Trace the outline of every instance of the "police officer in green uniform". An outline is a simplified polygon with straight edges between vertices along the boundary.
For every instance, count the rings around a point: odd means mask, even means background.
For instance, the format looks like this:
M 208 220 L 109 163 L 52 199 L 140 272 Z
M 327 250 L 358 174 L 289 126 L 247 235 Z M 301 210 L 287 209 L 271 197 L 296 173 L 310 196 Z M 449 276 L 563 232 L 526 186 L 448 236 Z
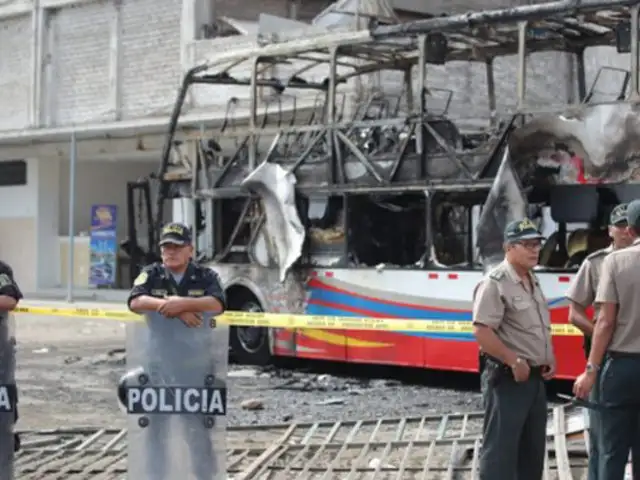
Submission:
M 640 384 L 638 377 L 640 366 L 640 200 L 634 200 L 627 207 L 628 234 L 634 239 L 629 247 L 609 253 L 602 264 L 595 300 L 600 307 L 592 338 L 592 344 L 585 371 L 574 382 L 574 394 L 580 398 L 586 399 L 593 388 L 600 388 L 598 393 L 602 409 L 599 413 L 600 443 L 599 478 L 603 480 L 622 480 L 630 451 L 640 443 Z M 633 465 L 633 478 L 640 478 L 640 460 L 634 454 Z
M 546 446 L 547 403 L 544 381 L 553 377 L 555 370 L 555 357 L 552 349 L 550 316 L 546 300 L 532 269 L 537 263 L 543 237 L 529 218 L 507 224 L 504 235 L 505 260 L 486 275 L 476 288 L 473 305 L 473 320 L 474 334 L 480 347 L 484 365 L 481 378 L 484 407 L 485 411 L 480 471 L 480 480 L 538 480 L 542 478 Z
M 588 359 L 590 351 L 594 321 L 597 316 L 598 309 L 595 305 L 594 319 L 589 318 L 586 310 L 594 303 L 598 282 L 603 261 L 610 252 L 629 246 L 632 240 L 627 231 L 627 204 L 622 204 L 617 206 L 612 210 L 609 223 L 609 232 L 612 242 L 610 246 L 592 253 L 583 262 L 566 296 L 571 302 L 569 316 L 571 323 L 583 332 L 585 353 Z M 599 440 L 598 411 L 594 409 L 586 410 L 588 433 L 588 445 L 589 457 L 588 480 L 598 480 Z M 590 401 L 595 404 L 599 404 L 598 393 L 598 388 L 592 388 L 590 396 Z
M 183 366 L 185 357 L 190 355 L 202 358 L 211 355 L 208 332 L 201 331 L 212 326 L 203 324 L 202 313 L 220 315 L 225 309 L 226 299 L 219 277 L 214 271 L 192 261 L 193 249 L 190 229 L 185 224 L 171 223 L 163 228 L 160 240 L 162 262 L 146 266 L 135 281 L 128 300 L 128 306 L 134 312 L 143 314 L 153 312 L 161 315 L 146 315 L 150 338 L 149 356 L 152 380 L 159 378 L 176 378 L 194 385 L 204 380 Z M 214 468 L 213 447 L 209 433 L 195 416 L 181 417 L 185 438 L 191 452 L 193 477 L 199 480 L 210 479 Z M 168 419 L 161 415 L 151 420 L 148 428 L 151 440 L 147 448 L 146 471 L 150 480 L 167 480 L 168 434 Z

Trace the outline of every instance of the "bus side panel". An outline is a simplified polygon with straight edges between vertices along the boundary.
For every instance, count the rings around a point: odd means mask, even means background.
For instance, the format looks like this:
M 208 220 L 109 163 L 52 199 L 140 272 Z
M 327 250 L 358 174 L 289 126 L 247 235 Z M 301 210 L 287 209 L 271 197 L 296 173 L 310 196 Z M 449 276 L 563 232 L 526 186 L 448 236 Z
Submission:
M 438 290 L 429 287 L 428 272 L 417 270 L 398 270 L 353 269 L 322 271 L 309 282 L 309 304 L 306 312 L 312 314 L 364 317 L 415 319 L 470 322 L 470 301 L 460 302 L 454 290 L 447 296 Z M 346 340 L 347 361 L 353 362 L 389 364 L 395 365 L 466 370 L 473 369 L 477 359 L 472 363 L 454 356 L 447 359 L 439 358 L 443 351 L 450 353 L 451 346 L 458 343 L 456 335 L 442 333 L 363 331 L 348 331 L 340 332 Z M 435 356 L 436 360 L 429 362 L 427 356 Z M 471 340 L 470 334 L 466 334 L 465 340 Z M 479 279 L 481 274 L 473 272 L 475 276 Z M 429 350 L 424 346 L 431 343 Z
M 583 349 L 583 336 L 577 332 L 567 335 L 553 335 L 553 346 L 557 363 L 556 378 L 563 379 L 574 379 L 583 372 L 586 362 Z M 575 274 L 538 273 L 537 275 L 550 308 L 552 324 L 565 325 L 569 323 L 569 302 L 565 296 Z
M 411 309 L 411 305 L 390 300 L 390 288 L 388 284 L 399 278 L 390 272 L 378 272 L 371 270 L 354 269 L 325 271 L 310 281 L 309 312 L 327 315 L 388 318 L 398 316 L 398 309 Z M 416 367 L 421 367 L 424 362 L 422 344 L 422 339 L 416 336 L 410 336 L 400 332 L 369 331 L 363 330 L 347 330 L 338 332 L 346 343 L 346 360 L 355 363 L 372 363 Z M 366 285 L 372 289 L 362 288 Z
M 344 331 L 338 330 L 312 329 L 295 329 L 296 345 L 297 349 L 296 356 L 301 358 L 339 361 L 343 362 L 347 361 L 347 343 Z M 304 313 L 312 315 L 341 315 L 338 313 L 330 313 L 318 311 L 310 300 L 314 294 L 313 286 L 317 279 L 330 274 L 319 270 L 312 272 L 307 282 L 306 288 L 307 292 L 304 308 Z
M 447 333 L 440 331 L 420 332 L 346 331 L 314 331 L 310 335 L 298 330 L 297 345 L 314 351 L 300 351 L 298 355 L 308 358 L 341 359 L 351 362 L 417 366 L 434 369 L 464 371 L 478 371 L 478 348 L 469 329 L 473 290 L 482 277 L 480 271 L 443 271 L 351 269 L 323 269 L 316 272 L 308 282 L 308 295 L 305 314 L 389 318 L 406 318 L 458 322 L 465 322 L 467 332 Z M 584 367 L 581 336 L 573 334 L 553 337 L 554 349 L 558 362 L 558 378 L 574 379 Z M 549 303 L 553 324 L 564 324 L 568 323 L 568 304 L 564 296 L 572 276 L 542 273 L 537 275 Z
M 335 330 L 305 329 L 296 329 L 294 333 L 296 341 L 296 357 L 301 358 L 345 362 L 347 361 L 346 346 L 346 339 L 343 333 L 345 331 Z
M 478 271 L 439 271 L 425 271 L 425 279 L 423 283 L 423 291 L 429 295 L 429 303 L 442 312 L 441 318 L 433 318 L 439 320 L 465 322 L 466 331 L 454 333 L 436 332 L 427 332 L 423 334 L 424 338 L 423 347 L 425 351 L 425 368 L 443 370 L 470 372 L 478 372 L 478 355 L 479 349 L 472 334 L 468 328 L 472 318 L 472 301 L 473 291 L 482 278 L 482 273 Z

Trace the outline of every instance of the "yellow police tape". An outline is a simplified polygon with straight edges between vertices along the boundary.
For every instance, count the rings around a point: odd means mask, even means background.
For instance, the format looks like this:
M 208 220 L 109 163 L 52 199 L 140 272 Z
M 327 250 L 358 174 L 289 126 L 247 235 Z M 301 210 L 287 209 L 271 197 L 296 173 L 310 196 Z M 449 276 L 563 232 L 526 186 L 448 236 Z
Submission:
M 472 333 L 471 321 L 446 321 L 411 319 L 329 316 L 277 313 L 228 311 L 216 318 L 217 323 L 235 326 L 240 326 L 297 329 L 365 330 L 401 332 L 441 333 Z M 118 310 L 90 308 L 58 308 L 34 306 L 20 306 L 13 312 L 19 314 L 30 314 L 34 315 L 102 319 L 124 321 L 141 321 L 142 317 L 127 310 Z M 582 336 L 581 332 L 570 324 L 552 324 L 552 333 L 556 336 Z

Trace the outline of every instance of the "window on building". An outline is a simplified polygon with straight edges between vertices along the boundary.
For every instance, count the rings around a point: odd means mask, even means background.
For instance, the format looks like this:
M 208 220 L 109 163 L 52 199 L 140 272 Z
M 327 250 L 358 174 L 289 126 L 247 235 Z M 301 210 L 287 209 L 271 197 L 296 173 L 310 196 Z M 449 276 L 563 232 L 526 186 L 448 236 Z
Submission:
M 20 186 L 27 185 L 27 163 L 23 160 L 12 160 L 8 161 L 0 161 L 0 187 L 15 186 Z

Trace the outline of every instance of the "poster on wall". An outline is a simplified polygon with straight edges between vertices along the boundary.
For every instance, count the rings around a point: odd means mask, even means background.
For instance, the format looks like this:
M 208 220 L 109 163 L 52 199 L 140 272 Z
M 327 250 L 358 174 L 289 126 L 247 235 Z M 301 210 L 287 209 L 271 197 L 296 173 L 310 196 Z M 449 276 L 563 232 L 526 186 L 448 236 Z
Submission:
M 113 205 L 93 205 L 91 209 L 90 248 L 90 259 L 89 284 L 93 286 L 115 286 L 116 277 L 117 241 L 116 221 L 117 217 L 117 206 Z

